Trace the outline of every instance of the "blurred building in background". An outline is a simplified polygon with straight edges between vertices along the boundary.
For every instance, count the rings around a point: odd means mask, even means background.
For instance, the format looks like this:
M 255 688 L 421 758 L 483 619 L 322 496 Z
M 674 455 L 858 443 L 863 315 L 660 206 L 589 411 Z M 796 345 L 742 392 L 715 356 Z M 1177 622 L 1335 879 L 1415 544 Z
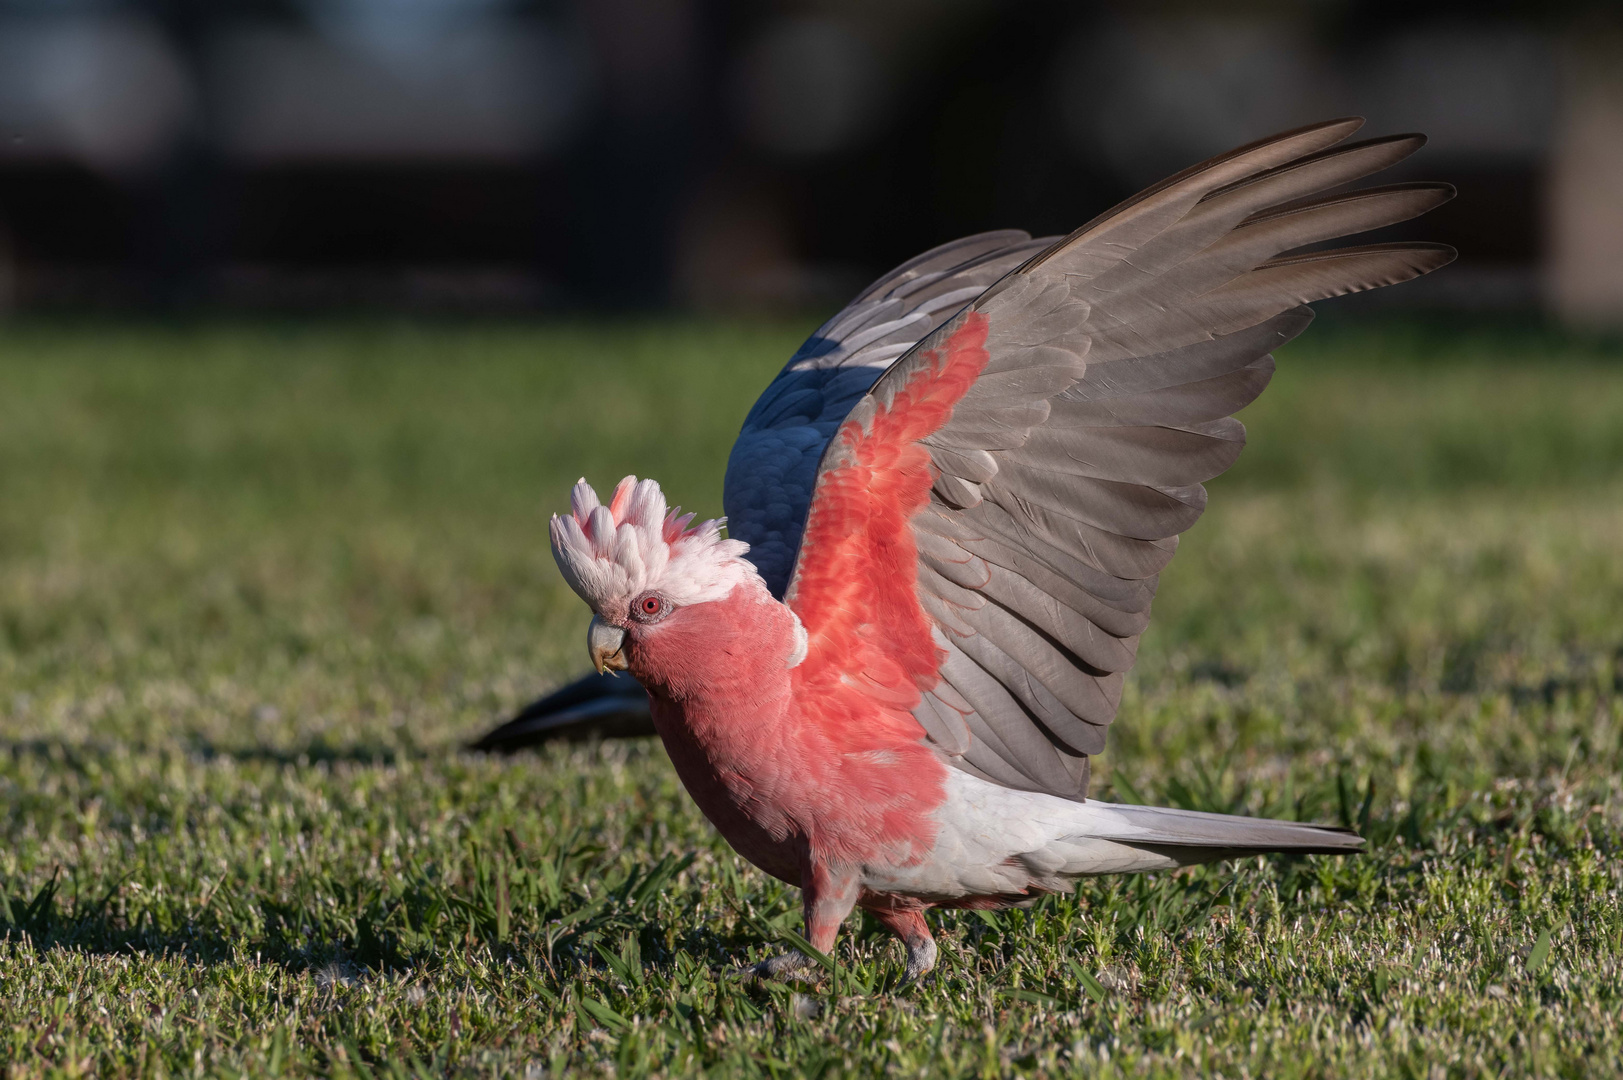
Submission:
M 1423 129 L 1433 138 L 1412 175 L 1456 182 L 1461 197 L 1416 227 L 1462 249 L 1460 264 L 1382 301 L 1460 308 L 1550 310 L 1582 323 L 1623 324 L 1623 37 L 1611 3 L 1442 3 L 1342 0 L 1289 3 L 1062 3 L 1055 0 L 174 0 L 0 0 L 0 302 L 19 309 L 98 306 L 520 310 L 795 307 L 836 302 L 875 273 L 929 245 L 986 227 L 1062 232 L 1159 177 L 1227 147 L 1297 124 L 1352 112 L 1369 116 L 1371 134 Z

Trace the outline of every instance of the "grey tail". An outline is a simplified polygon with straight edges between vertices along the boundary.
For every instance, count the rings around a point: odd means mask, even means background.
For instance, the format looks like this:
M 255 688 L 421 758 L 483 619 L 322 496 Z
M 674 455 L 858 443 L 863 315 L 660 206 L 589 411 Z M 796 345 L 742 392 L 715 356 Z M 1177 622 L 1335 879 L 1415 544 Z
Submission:
M 1184 865 L 1264 853 L 1315 854 L 1347 854 L 1363 850 L 1366 841 L 1353 830 L 1340 827 L 1167 808 L 1088 801 L 1087 805 L 1096 815 L 1089 825 L 1089 834 L 1167 856 Z

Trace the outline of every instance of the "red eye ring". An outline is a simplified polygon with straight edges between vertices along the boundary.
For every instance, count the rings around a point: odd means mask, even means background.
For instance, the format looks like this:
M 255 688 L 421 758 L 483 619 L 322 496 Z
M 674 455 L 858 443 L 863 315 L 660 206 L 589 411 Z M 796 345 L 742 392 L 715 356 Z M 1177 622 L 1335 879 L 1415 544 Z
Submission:
M 650 591 L 632 600 L 628 614 L 633 619 L 640 622 L 650 623 L 658 621 L 667 615 L 671 606 L 659 593 Z

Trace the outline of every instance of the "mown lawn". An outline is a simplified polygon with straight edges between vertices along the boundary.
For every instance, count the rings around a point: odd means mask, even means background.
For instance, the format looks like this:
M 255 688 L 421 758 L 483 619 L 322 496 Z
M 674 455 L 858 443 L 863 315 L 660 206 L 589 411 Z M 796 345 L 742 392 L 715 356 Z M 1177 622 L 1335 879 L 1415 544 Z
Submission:
M 1373 841 L 1364 858 L 1257 860 L 1159 877 L 1098 880 L 1021 912 L 942 915 L 940 974 L 924 987 L 898 990 L 900 947 L 853 918 L 833 976 L 816 985 L 749 987 L 731 974 L 799 925 L 796 895 L 736 859 L 686 800 L 657 744 L 607 744 L 497 761 L 459 751 L 460 743 L 583 665 L 584 608 L 559 582 L 544 527 L 577 475 L 652 474 L 691 509 L 717 514 L 724 456 L 745 409 L 806 328 L 768 325 L 399 326 L 379 324 L 0 327 L 0 1052 L 10 1076 L 748 1074 L 1335 1076 L 1617 1075 L 1623 1042 L 1623 349 L 1510 327 L 1475 330 L 1407 323 L 1319 326 L 1283 354 L 1274 387 L 1248 413 L 1253 443 L 1168 572 L 1095 794 L 1356 823 Z

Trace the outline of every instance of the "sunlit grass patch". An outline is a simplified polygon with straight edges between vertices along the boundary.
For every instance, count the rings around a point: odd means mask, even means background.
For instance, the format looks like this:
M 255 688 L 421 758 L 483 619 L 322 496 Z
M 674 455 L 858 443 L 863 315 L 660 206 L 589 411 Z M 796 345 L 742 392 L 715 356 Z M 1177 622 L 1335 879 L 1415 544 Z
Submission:
M 718 514 L 725 454 L 744 412 L 805 328 L 664 323 L 619 328 L 329 325 L 9 329 L 0 350 L 0 1051 L 13 1074 L 555 1075 L 561 1073 L 1260 1075 L 1613 1075 L 1623 1041 L 1623 370 L 1615 353 L 1545 334 L 1442 333 L 1426 327 L 1318 328 L 1283 354 L 1274 387 L 1246 415 L 1253 442 L 1168 570 L 1095 794 L 1360 825 L 1372 851 L 1352 859 L 1255 860 L 1155 877 L 1098 880 L 1019 912 L 942 914 L 940 973 L 925 987 L 900 991 L 901 951 L 877 926 L 852 918 L 829 976 L 814 984 L 755 987 L 732 976 L 800 925 L 796 894 L 737 860 L 687 801 L 656 744 L 561 748 L 505 762 L 461 753 L 460 742 L 583 665 L 583 610 L 552 569 L 544 525 L 574 479 L 651 473 L 691 509 Z

